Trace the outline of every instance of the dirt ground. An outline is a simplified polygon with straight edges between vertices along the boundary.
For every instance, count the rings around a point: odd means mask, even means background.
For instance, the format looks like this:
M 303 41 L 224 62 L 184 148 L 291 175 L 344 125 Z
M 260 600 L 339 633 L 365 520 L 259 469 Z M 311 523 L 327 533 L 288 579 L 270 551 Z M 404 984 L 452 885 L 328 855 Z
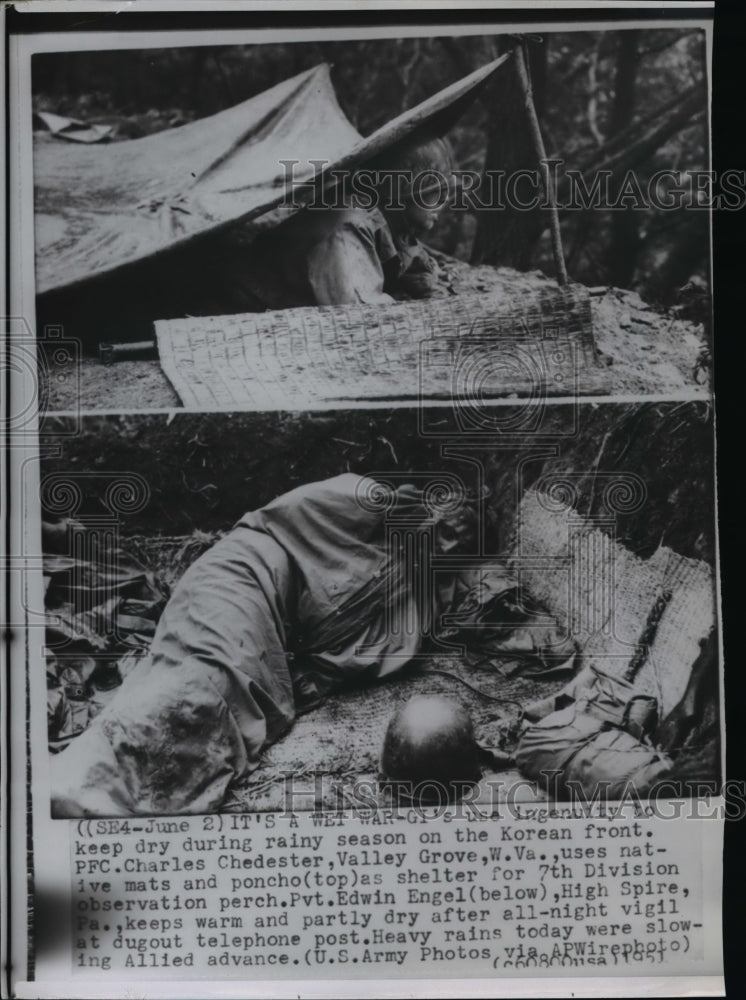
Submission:
M 387 726 L 397 709 L 412 697 L 420 695 L 439 695 L 460 703 L 470 713 L 480 747 L 508 755 L 515 746 L 520 706 L 553 694 L 567 683 L 571 676 L 541 680 L 525 676 L 507 676 L 497 660 L 489 668 L 473 669 L 459 657 L 437 656 L 421 660 L 416 669 L 370 688 L 339 692 L 319 708 L 297 719 L 289 733 L 264 753 L 260 767 L 233 789 L 225 811 L 279 810 L 291 804 L 290 795 L 297 806 L 310 808 L 345 809 L 371 795 L 381 806 L 391 801 L 378 783 L 380 758 Z M 521 778 L 514 765 L 499 769 L 487 762 L 474 800 L 485 807 L 505 801 L 505 792 Z M 537 788 L 524 790 L 523 798 L 546 798 Z M 292 774 L 292 783 L 284 778 Z
M 610 386 L 609 395 L 620 396 L 648 395 L 689 396 L 708 396 L 710 373 L 704 325 L 683 318 L 672 311 L 657 310 L 643 301 L 637 293 L 615 288 L 591 289 L 591 304 L 594 334 L 602 365 L 606 365 Z M 98 358 L 86 356 L 77 364 L 55 360 L 54 352 L 50 352 L 46 385 L 46 412 L 66 412 L 180 408 L 182 403 L 156 360 L 136 360 L 104 364 Z M 536 290 L 551 281 L 539 271 L 522 273 L 508 268 L 475 267 L 439 254 L 441 296 L 473 292 L 504 292 L 513 295 Z

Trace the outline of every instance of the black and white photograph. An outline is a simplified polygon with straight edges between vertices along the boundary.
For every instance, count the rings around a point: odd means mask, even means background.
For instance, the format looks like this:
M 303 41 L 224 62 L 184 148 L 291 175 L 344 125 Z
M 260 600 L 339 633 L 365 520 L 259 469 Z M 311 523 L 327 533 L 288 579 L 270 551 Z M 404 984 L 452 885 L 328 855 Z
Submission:
M 311 810 L 384 802 L 396 781 L 404 801 L 449 802 L 486 777 L 476 801 L 504 800 L 520 778 L 526 794 L 557 797 L 691 794 L 719 783 L 720 761 L 710 406 L 700 403 L 552 407 L 532 433 L 518 433 L 527 410 L 501 409 L 492 418 L 515 429 L 507 442 L 464 445 L 457 436 L 421 437 L 417 411 L 407 409 L 303 414 L 90 417 L 42 468 L 41 490 L 45 562 L 52 811 L 58 817 L 141 815 L 284 808 L 287 797 Z M 64 428 L 64 417 L 42 426 L 42 447 Z M 703 513 L 694 526 L 688 514 L 692 507 Z
M 728 765 L 733 692 L 723 654 L 720 411 L 721 276 L 712 233 L 746 206 L 744 172 L 713 154 L 713 123 L 722 112 L 716 11 L 709 5 L 463 4 L 458 10 L 417 3 L 196 3 L 183 10 L 166 1 L 30 3 L 0 8 L 7 44 L 7 299 L 2 363 L 8 420 L 0 421 L 10 514 L 2 545 L 9 670 L 0 676 L 3 798 L 3 997 L 40 998 L 304 998 L 724 995 L 723 845 L 746 814 L 746 793 Z
M 51 410 L 138 408 L 277 409 L 447 397 L 452 388 L 441 369 L 419 364 L 423 347 L 493 339 L 497 358 L 483 391 L 494 398 L 525 394 L 536 381 L 553 396 L 707 393 L 710 377 L 708 98 L 705 31 L 701 26 L 629 30 L 551 31 L 544 35 L 436 36 L 343 41 L 40 53 L 32 58 L 33 151 L 36 324 Z M 498 360 L 515 343 L 528 346 L 536 371 Z M 556 339 L 571 347 L 560 366 L 551 361 Z M 717 196 L 737 203 L 744 193 L 732 189 Z M 76 349 L 60 350 L 60 326 Z

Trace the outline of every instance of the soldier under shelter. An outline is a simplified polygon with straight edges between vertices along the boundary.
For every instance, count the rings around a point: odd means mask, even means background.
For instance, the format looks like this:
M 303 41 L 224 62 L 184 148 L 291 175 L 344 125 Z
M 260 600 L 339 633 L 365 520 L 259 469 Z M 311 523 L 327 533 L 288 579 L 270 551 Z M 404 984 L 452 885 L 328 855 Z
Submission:
M 437 263 L 420 240 L 434 228 L 448 197 L 453 175 L 453 160 L 448 140 L 438 138 L 401 146 L 369 171 L 370 179 L 380 181 L 374 189 L 366 187 L 366 196 L 345 192 L 304 208 L 286 222 L 245 245 L 246 237 L 239 226 L 224 237 L 221 278 L 234 311 L 368 303 L 390 303 L 398 299 L 428 298 L 436 289 Z

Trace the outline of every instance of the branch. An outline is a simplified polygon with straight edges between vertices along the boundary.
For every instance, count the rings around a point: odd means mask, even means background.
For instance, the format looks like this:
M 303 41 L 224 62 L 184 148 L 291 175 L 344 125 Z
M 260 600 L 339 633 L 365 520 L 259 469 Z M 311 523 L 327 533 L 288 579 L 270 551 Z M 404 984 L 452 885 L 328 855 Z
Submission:
M 672 115 L 655 127 L 647 129 L 628 145 L 599 162 L 597 155 L 581 167 L 581 173 L 609 171 L 616 176 L 642 163 L 654 154 L 659 147 L 669 138 L 685 128 L 701 121 L 705 114 L 705 108 L 698 108 L 701 102 L 697 96 L 693 95 L 683 102 L 678 112 Z M 569 182 L 563 177 L 559 199 L 561 203 L 568 194 Z
M 602 146 L 604 141 L 603 137 L 598 126 L 597 117 L 598 106 L 597 95 L 598 86 L 597 82 L 598 50 L 596 47 L 591 57 L 588 68 L 589 88 L 588 117 L 588 124 L 591 132 L 598 145 Z
M 647 160 L 666 140 L 686 126 L 693 124 L 704 116 L 706 109 L 700 108 L 701 102 L 697 94 L 684 102 L 679 111 L 658 125 L 645 131 L 638 139 L 625 148 L 607 158 L 594 169 L 599 171 L 608 170 L 617 173 L 624 169 L 629 169 Z
M 574 79 L 582 74 L 588 69 L 589 57 L 586 52 L 581 52 L 573 61 L 571 65 L 566 70 L 563 75 L 559 76 L 557 83 L 557 88 L 558 92 L 569 85 Z
M 422 56 L 421 46 L 419 40 L 414 40 L 414 45 L 411 57 L 401 66 L 400 73 L 400 79 L 402 88 L 400 106 L 400 114 L 406 110 L 409 96 L 409 91 L 412 72 Z
M 639 54 L 640 58 L 661 53 L 684 39 L 690 38 L 700 34 L 701 29 L 697 29 L 692 31 L 681 34 L 674 38 L 666 40 L 663 44 L 652 46 L 640 49 Z
M 581 169 L 585 170 L 601 168 L 600 164 L 621 150 L 628 148 L 637 141 L 640 135 L 653 123 L 676 109 L 686 107 L 692 107 L 701 101 L 701 89 L 697 86 L 693 86 L 686 91 L 650 112 L 637 122 L 632 124 L 608 141 L 602 149 L 593 152 Z

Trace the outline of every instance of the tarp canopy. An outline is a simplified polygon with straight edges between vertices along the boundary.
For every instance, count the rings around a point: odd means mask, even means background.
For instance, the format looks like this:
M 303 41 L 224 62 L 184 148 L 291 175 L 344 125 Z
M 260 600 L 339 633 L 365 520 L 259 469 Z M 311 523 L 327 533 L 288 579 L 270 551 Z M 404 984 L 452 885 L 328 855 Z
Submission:
M 389 122 L 363 139 L 344 115 L 338 103 L 326 64 L 322 64 L 218 114 L 145 137 L 99 147 L 63 142 L 48 133 L 36 134 L 34 156 L 37 294 L 63 289 L 151 258 L 218 229 L 240 222 L 254 224 L 257 232 L 279 223 L 295 210 L 301 198 L 295 197 L 293 206 L 286 205 L 287 172 L 282 160 L 298 160 L 294 182 L 314 179 L 313 159 L 329 164 L 316 179 L 319 184 L 332 183 L 330 171 L 354 168 L 407 138 L 422 134 L 441 134 L 451 127 L 485 82 L 509 56 L 505 54 Z

